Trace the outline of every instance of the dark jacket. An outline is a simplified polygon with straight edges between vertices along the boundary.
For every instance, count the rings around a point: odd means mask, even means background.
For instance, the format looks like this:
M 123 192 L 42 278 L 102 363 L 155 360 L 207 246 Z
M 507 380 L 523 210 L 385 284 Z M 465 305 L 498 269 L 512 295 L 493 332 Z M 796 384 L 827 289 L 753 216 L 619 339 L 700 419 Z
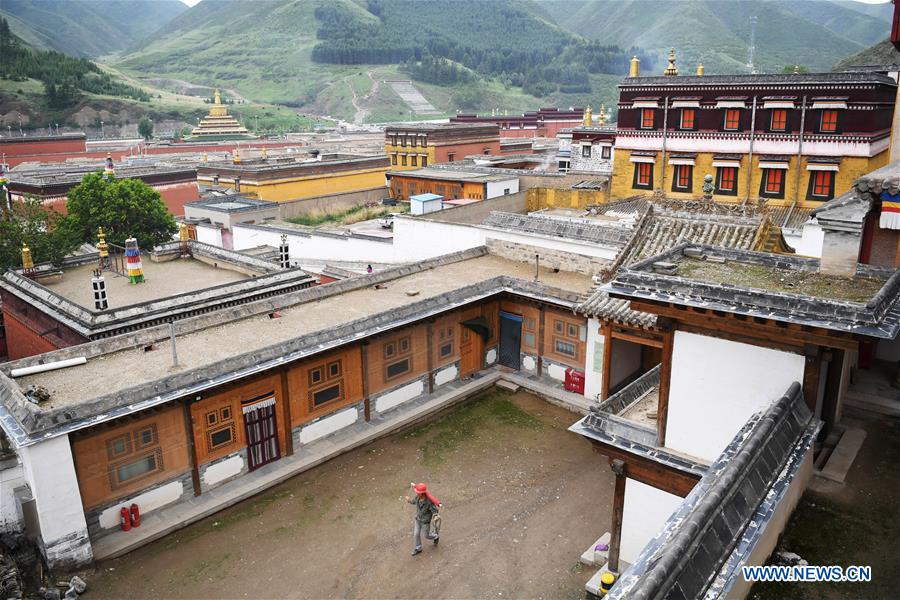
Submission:
M 422 497 L 417 495 L 408 502 L 416 506 L 416 520 L 422 523 L 430 523 L 434 515 L 438 514 L 438 507 L 426 496 Z

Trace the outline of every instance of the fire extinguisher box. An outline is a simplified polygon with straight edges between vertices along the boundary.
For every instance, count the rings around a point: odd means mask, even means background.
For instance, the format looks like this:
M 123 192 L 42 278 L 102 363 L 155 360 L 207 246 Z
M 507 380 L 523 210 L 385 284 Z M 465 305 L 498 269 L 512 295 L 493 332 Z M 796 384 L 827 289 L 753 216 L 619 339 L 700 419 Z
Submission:
M 582 394 L 584 393 L 585 379 L 585 373 L 573 368 L 567 368 L 565 372 L 565 389 L 570 392 Z

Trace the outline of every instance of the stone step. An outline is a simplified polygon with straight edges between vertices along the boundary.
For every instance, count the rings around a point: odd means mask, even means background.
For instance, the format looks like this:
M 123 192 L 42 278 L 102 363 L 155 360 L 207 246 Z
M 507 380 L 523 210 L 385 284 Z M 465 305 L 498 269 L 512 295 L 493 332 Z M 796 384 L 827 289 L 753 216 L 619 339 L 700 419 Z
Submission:
M 853 390 L 849 390 L 845 397 L 845 404 L 857 408 L 891 416 L 900 416 L 900 401 L 893 399 L 877 395 L 869 394 Z
M 609 546 L 611 538 L 610 532 L 606 532 L 597 540 L 587 548 L 578 561 L 588 566 L 599 566 L 605 564 L 608 559 L 608 550 L 604 551 L 595 551 L 595 547 L 601 543 Z
M 866 437 L 866 432 L 858 428 L 851 428 L 845 432 L 831 454 L 823 469 L 819 472 L 817 476 L 839 483 L 843 483 Z

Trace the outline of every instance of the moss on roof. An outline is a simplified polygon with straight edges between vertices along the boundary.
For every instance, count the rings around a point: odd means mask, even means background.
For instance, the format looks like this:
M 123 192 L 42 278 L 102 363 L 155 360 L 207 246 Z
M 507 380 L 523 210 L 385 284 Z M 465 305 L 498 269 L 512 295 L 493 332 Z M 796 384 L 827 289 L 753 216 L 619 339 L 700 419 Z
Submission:
M 824 274 L 817 271 L 805 271 L 793 269 L 787 269 L 730 261 L 721 263 L 684 257 L 678 264 L 677 275 L 689 279 L 744 288 L 752 288 L 775 292 L 833 300 L 866 303 L 884 286 L 886 280 L 882 278 L 861 276 L 846 277 Z

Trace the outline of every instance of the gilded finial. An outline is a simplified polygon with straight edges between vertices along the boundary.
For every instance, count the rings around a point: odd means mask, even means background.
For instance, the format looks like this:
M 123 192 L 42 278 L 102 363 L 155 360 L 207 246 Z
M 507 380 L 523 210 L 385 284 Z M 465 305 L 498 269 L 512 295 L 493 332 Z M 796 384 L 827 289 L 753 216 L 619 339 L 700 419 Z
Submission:
M 98 242 L 97 246 L 99 253 L 99 258 L 103 259 L 109 257 L 108 249 L 108 245 L 106 241 L 106 236 L 101 226 L 98 229 Z
M 635 54 L 630 61 L 629 77 L 640 77 L 640 61 Z
M 233 163 L 238 165 L 241 161 L 240 152 L 239 148 L 235 148 L 233 154 Z
M 187 223 L 181 222 L 179 226 L 179 238 L 181 242 L 187 242 L 189 239 L 189 233 Z
M 208 162 L 208 153 L 204 151 L 202 160 L 204 163 Z
M 263 146 L 261 151 L 261 155 L 263 160 L 267 160 L 267 150 L 265 146 Z
M 696 74 L 698 76 L 704 76 L 705 72 L 705 70 L 704 66 L 701 62 L 697 67 Z
M 27 243 L 23 242 L 22 247 L 21 253 L 22 261 L 22 267 L 26 270 L 30 270 L 34 268 L 34 266 L 30 248 L 28 247 Z
M 795 64 L 793 71 L 793 74 L 800 74 L 800 66 Z
M 592 112 L 592 108 L 588 105 L 583 112 L 583 127 L 591 127 L 593 119 Z
M 604 104 L 601 104 L 599 111 L 598 118 L 598 122 L 601 127 L 605 125 L 608 117 Z
M 222 104 L 221 100 L 221 96 L 219 88 L 215 88 L 214 93 L 214 104 L 216 105 L 220 105 Z
M 676 57 L 674 48 L 672 48 L 668 56 L 668 65 L 664 72 L 664 76 L 678 76 L 678 71 L 676 65 Z

